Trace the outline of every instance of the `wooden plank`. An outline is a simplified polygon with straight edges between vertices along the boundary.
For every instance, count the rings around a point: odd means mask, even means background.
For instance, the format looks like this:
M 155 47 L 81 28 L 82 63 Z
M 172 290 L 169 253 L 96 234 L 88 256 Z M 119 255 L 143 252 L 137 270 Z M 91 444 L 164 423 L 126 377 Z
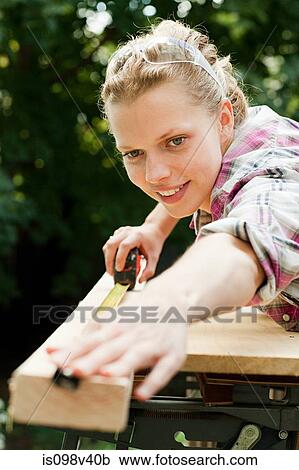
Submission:
M 220 322 L 220 317 L 192 324 L 189 331 L 187 349 L 188 355 L 182 370 L 187 371 L 196 371 L 207 373 L 236 374 L 252 374 L 268 376 L 277 375 L 299 377 L 299 333 L 286 331 L 269 317 L 263 313 L 245 306 L 239 313 L 234 312 L 224 313 Z
M 79 308 L 72 313 L 72 321 L 67 321 L 57 329 L 51 337 L 26 361 L 15 371 L 10 381 L 10 410 L 16 422 L 79 429 L 96 430 L 110 432 L 121 431 L 126 427 L 133 381 L 133 377 L 108 378 L 96 376 L 81 381 L 80 386 L 76 391 L 65 390 L 51 383 L 55 368 L 45 351 L 45 347 L 51 344 L 63 344 L 70 339 L 81 335 L 86 323 L 81 323 Z M 226 313 L 221 319 L 212 319 L 192 324 L 188 330 L 187 358 L 181 370 L 192 372 L 232 374 L 252 374 L 264 376 L 282 376 L 299 377 L 299 333 L 288 333 L 263 313 L 247 315 L 253 310 L 246 306 L 241 312 L 245 314 L 240 322 L 240 312 Z M 91 307 L 98 306 L 113 285 L 112 277 L 106 273 L 77 307 Z M 130 296 L 133 306 L 135 292 L 128 292 L 125 296 Z M 137 285 L 138 291 L 143 286 Z
M 99 430 L 109 432 L 117 432 L 122 430 L 126 427 L 130 400 L 133 382 L 133 377 L 108 378 L 101 376 L 96 376 L 81 381 L 78 389 L 74 391 L 64 389 L 52 383 L 52 378 L 56 368 L 49 358 L 46 352 L 46 347 L 51 344 L 59 345 L 80 336 L 90 320 L 93 307 L 98 306 L 113 286 L 113 278 L 106 273 L 83 300 L 79 304 L 68 320 L 57 329 L 38 350 L 33 353 L 13 374 L 9 382 L 10 394 L 9 412 L 15 422 L 21 423 L 86 430 Z M 143 285 L 137 285 L 135 290 L 140 290 Z M 134 298 L 135 292 L 126 293 Z M 86 315 L 86 321 L 82 321 L 82 316 Z

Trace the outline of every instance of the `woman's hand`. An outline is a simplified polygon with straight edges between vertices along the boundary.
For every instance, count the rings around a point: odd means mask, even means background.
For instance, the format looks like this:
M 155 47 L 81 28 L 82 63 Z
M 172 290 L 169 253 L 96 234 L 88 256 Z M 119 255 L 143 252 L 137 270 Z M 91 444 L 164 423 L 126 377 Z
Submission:
M 141 369 L 153 368 L 141 385 L 134 392 L 137 399 L 144 400 L 148 399 L 166 385 L 170 380 L 180 369 L 186 358 L 186 342 L 187 324 L 181 320 L 175 323 L 168 322 L 165 315 L 168 309 L 175 306 L 173 296 L 155 294 L 150 287 L 151 280 L 142 292 L 136 292 L 136 305 L 138 309 L 139 318 L 138 322 L 119 322 L 123 317 L 109 324 L 97 324 L 93 330 L 82 336 L 74 344 L 61 348 L 48 348 L 47 350 L 54 363 L 59 367 L 63 368 L 67 367 L 71 369 L 75 376 L 84 378 L 91 375 L 120 376 L 126 376 Z M 153 313 L 150 314 L 150 321 L 145 321 L 144 316 L 140 320 L 140 306 L 157 307 L 153 324 Z M 166 305 L 165 298 L 172 298 L 172 304 Z M 121 306 L 126 306 L 126 300 Z
M 146 266 L 138 282 L 143 282 L 154 276 L 159 258 L 166 238 L 164 234 L 155 223 L 145 223 L 139 226 L 129 226 L 121 227 L 115 231 L 113 236 L 111 236 L 102 248 L 104 253 L 106 269 L 110 275 L 114 275 L 114 258 L 117 271 L 122 271 L 124 268 L 127 256 L 130 250 L 136 247 L 139 248 L 140 252 L 146 259 Z

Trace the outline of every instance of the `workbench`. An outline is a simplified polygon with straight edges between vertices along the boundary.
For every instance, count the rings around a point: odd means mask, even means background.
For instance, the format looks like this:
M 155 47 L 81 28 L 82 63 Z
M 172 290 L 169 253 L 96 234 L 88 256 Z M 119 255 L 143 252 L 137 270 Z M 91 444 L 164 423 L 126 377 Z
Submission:
M 263 313 L 249 307 L 225 313 L 220 322 L 219 317 L 193 323 L 188 327 L 187 358 L 181 369 L 165 388 L 147 402 L 140 402 L 132 398 L 132 387 L 143 378 L 147 371 L 141 371 L 129 377 L 110 377 L 94 376 L 81 381 L 77 390 L 69 390 L 58 386 L 52 381 L 55 369 L 45 350 L 47 345 L 64 344 L 69 339 L 79 337 L 88 319 L 92 308 L 98 306 L 113 285 L 113 278 L 106 273 L 82 301 L 70 316 L 37 351 L 14 372 L 10 380 L 10 394 L 9 413 L 15 422 L 31 425 L 41 425 L 65 431 L 62 449 L 75 449 L 79 447 L 80 437 L 88 437 L 115 443 L 117 449 L 139 448 L 144 449 L 299 449 L 299 333 L 286 331 Z M 126 294 L 134 304 L 135 290 Z

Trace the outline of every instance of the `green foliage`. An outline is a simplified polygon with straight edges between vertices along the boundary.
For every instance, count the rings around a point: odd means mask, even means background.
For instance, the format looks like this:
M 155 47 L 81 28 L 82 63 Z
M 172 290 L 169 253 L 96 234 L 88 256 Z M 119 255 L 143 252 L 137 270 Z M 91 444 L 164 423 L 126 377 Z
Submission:
M 26 239 L 33 246 L 46 247 L 53 241 L 66 262 L 53 280 L 51 287 L 52 294 L 61 299 L 66 296 L 75 300 L 95 281 L 103 264 L 100 248 L 114 229 L 122 225 L 139 224 L 154 204 L 128 181 L 121 164 L 116 158 L 112 139 L 106 132 L 106 123 L 102 120 L 96 105 L 99 82 L 103 80 L 107 59 L 118 43 L 141 28 L 148 26 L 156 17 L 169 18 L 182 18 L 193 26 L 205 27 L 223 54 L 231 53 L 234 64 L 243 78 L 253 104 L 266 103 L 278 111 L 295 119 L 299 118 L 299 94 L 297 85 L 299 72 L 298 35 L 299 4 L 286 0 L 273 0 L 242 2 L 234 0 L 216 1 L 201 0 L 191 1 L 123 0 L 100 2 L 92 0 L 78 2 L 70 0 L 0 0 L 0 222 L 0 302 L 8 302 L 18 294 L 18 283 L 15 264 L 18 251 Z M 182 245 L 191 237 L 185 224 L 174 233 L 173 242 Z

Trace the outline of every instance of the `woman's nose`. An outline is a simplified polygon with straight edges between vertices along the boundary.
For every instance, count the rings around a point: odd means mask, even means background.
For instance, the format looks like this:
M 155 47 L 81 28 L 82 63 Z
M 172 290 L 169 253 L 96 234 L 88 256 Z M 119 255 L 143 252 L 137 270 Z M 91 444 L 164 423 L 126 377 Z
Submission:
M 145 178 L 147 182 L 152 184 L 156 184 L 162 180 L 168 179 L 171 174 L 171 169 L 169 165 L 165 160 L 165 155 L 163 160 L 163 155 L 158 155 L 154 157 L 147 155 L 146 162 L 146 169 Z

